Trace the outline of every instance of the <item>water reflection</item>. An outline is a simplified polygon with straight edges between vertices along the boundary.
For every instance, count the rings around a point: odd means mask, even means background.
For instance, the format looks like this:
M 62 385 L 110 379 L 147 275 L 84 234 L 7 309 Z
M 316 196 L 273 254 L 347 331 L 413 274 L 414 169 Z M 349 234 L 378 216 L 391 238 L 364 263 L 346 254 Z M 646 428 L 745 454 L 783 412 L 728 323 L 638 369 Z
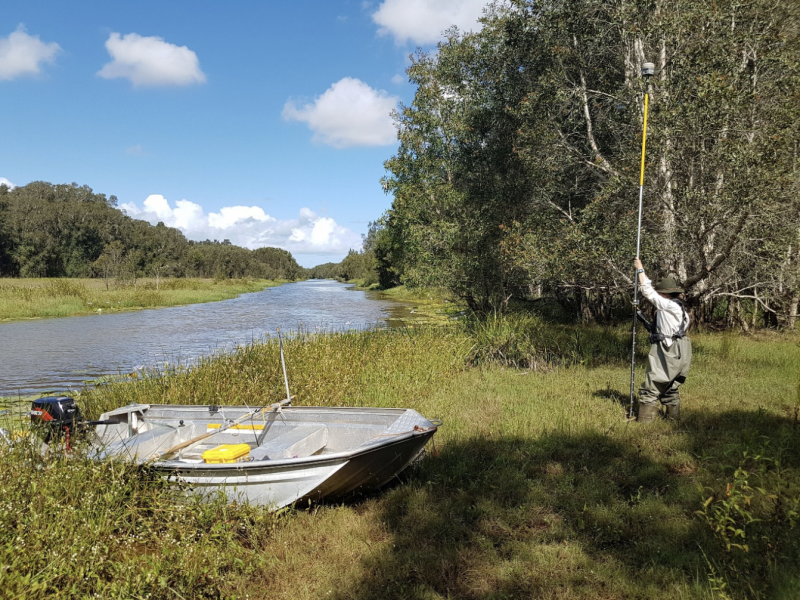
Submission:
M 409 310 L 404 304 L 380 298 L 376 293 L 350 290 L 350 286 L 327 280 L 311 280 L 284 285 L 221 302 L 134 312 L 19 322 L 0 324 L 0 395 L 5 396 L 79 387 L 85 380 L 101 376 L 128 373 L 140 367 L 166 363 L 186 363 L 199 356 L 232 349 L 258 339 L 280 327 L 282 331 L 354 329 L 398 323 Z

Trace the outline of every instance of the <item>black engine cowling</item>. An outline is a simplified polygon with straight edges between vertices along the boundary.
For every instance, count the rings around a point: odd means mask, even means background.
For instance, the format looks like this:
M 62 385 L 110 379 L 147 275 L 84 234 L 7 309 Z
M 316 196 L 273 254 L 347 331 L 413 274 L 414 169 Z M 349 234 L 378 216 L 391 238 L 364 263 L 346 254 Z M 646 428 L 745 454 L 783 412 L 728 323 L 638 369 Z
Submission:
M 75 433 L 77 427 L 83 420 L 78 406 L 73 398 L 64 396 L 42 397 L 33 401 L 30 415 L 33 426 L 41 430 L 45 442 L 49 442 L 54 436 L 59 437 L 67 432 Z

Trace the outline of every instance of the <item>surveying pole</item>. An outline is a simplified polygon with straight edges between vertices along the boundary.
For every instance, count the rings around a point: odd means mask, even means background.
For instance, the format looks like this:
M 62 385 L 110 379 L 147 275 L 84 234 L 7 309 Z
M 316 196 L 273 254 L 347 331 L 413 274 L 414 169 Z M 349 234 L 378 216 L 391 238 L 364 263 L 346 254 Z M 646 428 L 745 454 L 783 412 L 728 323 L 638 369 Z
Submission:
M 642 67 L 642 75 L 645 79 L 645 85 L 644 108 L 642 142 L 638 215 L 636 249 L 636 258 L 640 258 L 641 230 L 643 197 L 645 162 L 645 155 L 647 131 L 647 123 L 649 100 L 649 79 L 654 73 L 654 63 L 644 63 Z M 635 357 L 637 313 L 639 304 L 638 295 L 639 270 L 637 269 L 634 275 L 634 287 L 632 333 L 631 374 L 630 383 L 630 397 L 628 419 L 633 418 L 633 410 L 635 379 Z

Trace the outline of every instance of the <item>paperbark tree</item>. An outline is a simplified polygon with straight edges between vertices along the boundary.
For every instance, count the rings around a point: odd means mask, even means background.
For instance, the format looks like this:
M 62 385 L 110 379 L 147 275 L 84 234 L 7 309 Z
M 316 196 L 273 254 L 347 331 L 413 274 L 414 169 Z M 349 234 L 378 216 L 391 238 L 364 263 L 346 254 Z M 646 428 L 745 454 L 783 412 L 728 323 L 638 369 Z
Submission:
M 460 36 L 454 30 L 435 56 L 418 55 L 409 70 L 410 80 L 419 87 L 414 102 L 397 114 L 401 150 L 386 164 L 391 174 L 384 184 L 396 196 L 386 221 L 390 236 L 405 243 L 395 268 L 410 285 L 439 281 L 477 307 L 491 306 L 493 299 L 540 287 L 572 302 L 589 319 L 610 305 L 609 298 L 622 298 L 631 284 L 630 265 L 635 248 L 644 83 L 639 73 L 645 59 L 657 64 L 652 81 L 645 185 L 643 256 L 652 275 L 675 275 L 687 288 L 700 317 L 710 313 L 714 302 L 756 285 L 764 266 L 751 259 L 759 255 L 773 264 L 771 281 L 785 271 L 781 286 L 791 286 L 788 273 L 795 267 L 783 216 L 796 213 L 798 90 L 798 4 L 789 0 L 756 0 L 748 3 L 675 0 L 646 2 L 598 0 L 517 0 L 490 5 L 482 32 Z M 761 290 L 782 302 L 788 315 L 792 300 L 772 282 Z

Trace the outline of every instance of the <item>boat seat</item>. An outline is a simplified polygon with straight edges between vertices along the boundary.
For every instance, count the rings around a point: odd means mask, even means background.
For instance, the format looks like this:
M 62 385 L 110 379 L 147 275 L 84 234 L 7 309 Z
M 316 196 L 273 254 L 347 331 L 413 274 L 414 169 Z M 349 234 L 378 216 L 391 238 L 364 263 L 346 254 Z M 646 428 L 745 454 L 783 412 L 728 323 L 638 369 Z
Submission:
M 158 452 L 169 448 L 179 441 L 179 434 L 175 427 L 158 425 L 151 426 L 144 432 L 111 444 L 104 446 L 98 456 L 103 458 L 117 456 L 140 461 L 148 459 Z
M 255 461 L 305 457 L 313 455 L 320 451 L 328 444 L 328 428 L 324 426 L 300 426 L 280 435 L 274 439 L 266 442 L 251 451 L 251 458 Z

